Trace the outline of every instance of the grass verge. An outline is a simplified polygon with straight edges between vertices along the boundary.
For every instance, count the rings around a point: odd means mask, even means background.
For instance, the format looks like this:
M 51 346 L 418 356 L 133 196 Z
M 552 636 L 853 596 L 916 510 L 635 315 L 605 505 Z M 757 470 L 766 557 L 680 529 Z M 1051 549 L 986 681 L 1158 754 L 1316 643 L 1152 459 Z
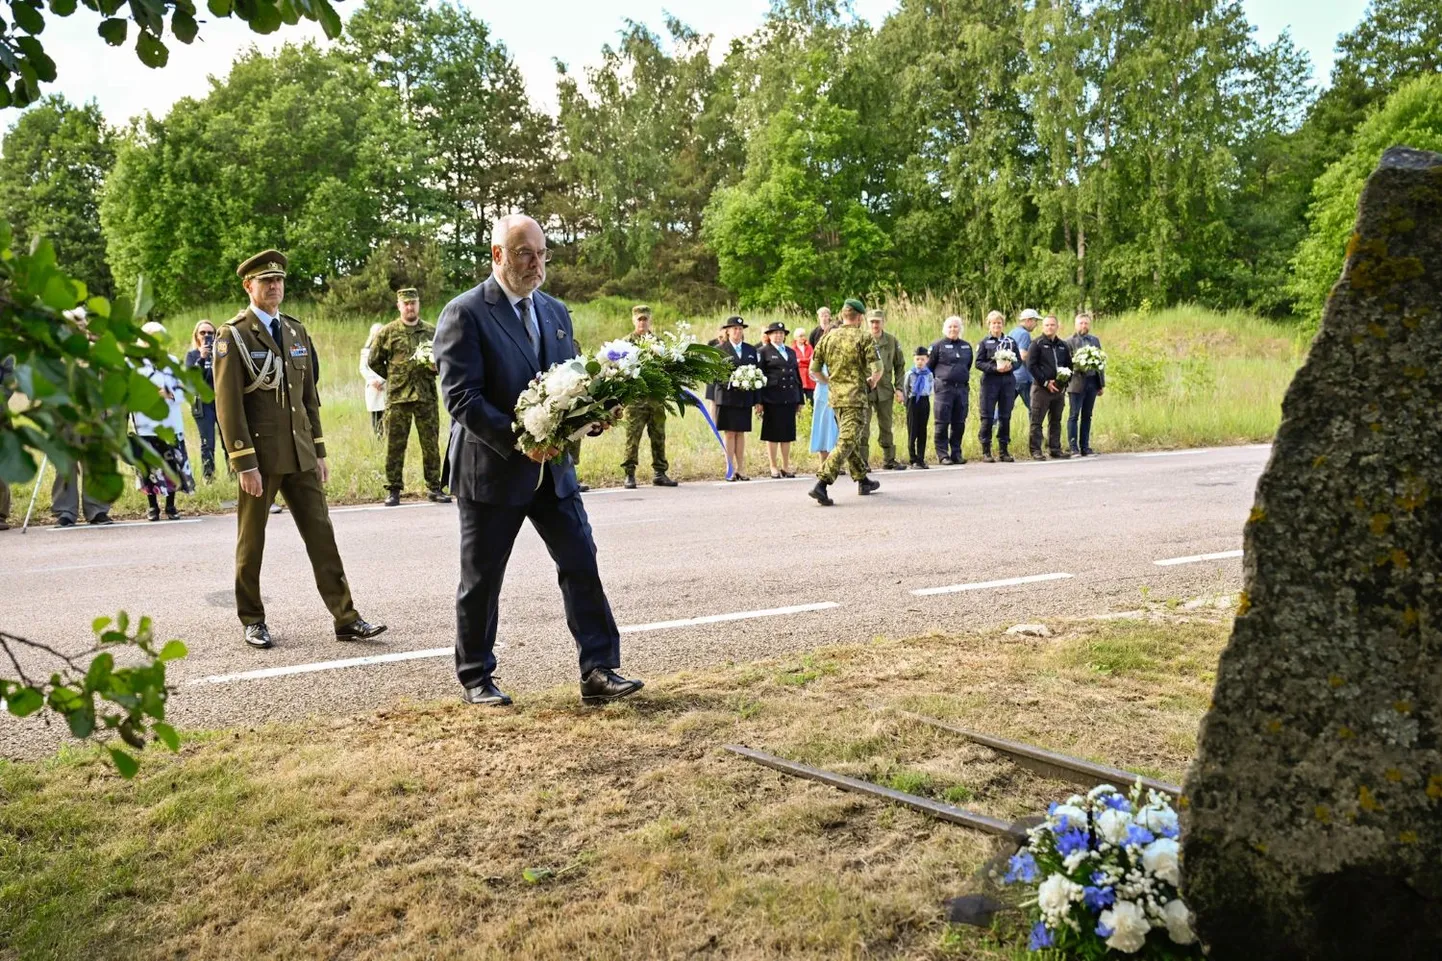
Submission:
M 1264 442 L 1271 439 L 1279 422 L 1281 397 L 1307 349 L 1296 328 L 1265 321 L 1244 313 L 1182 307 L 1099 319 L 1095 328 L 1109 354 L 1109 388 L 1096 407 L 1093 446 L 1103 452 Z M 371 433 L 358 372 L 359 353 L 373 321 L 387 318 L 315 319 L 303 304 L 293 309 L 309 328 L 320 351 L 322 410 L 331 474 L 328 492 L 332 504 L 377 502 L 384 497 L 384 444 Z M 692 411 L 667 423 L 670 474 L 684 481 L 724 477 L 724 456 L 701 417 Z M 915 347 L 938 338 L 941 319 L 953 311 L 945 300 L 903 300 L 888 305 L 888 327 L 901 341 L 908 359 Z M 579 477 L 595 487 L 620 484 L 625 432 L 617 430 L 584 442 Z M 592 346 L 630 331 L 629 309 L 612 298 L 574 308 L 578 344 Z M 214 512 L 229 509 L 237 488 L 222 469 L 215 483 L 200 481 L 199 437 L 187 416 L 188 445 L 199 488 L 195 495 L 179 499 L 183 511 Z M 215 306 L 167 318 L 169 333 L 183 343 L 201 316 L 223 321 L 234 314 L 234 306 Z M 811 409 L 801 409 L 793 468 L 813 472 L 818 458 L 809 452 Z M 973 377 L 971 404 L 964 437 L 964 456 L 978 458 L 979 377 Z M 772 320 L 784 320 L 792 329 L 813 324 L 815 318 L 777 313 L 747 314 L 753 336 Z M 758 425 L 748 445 L 746 473 L 766 477 L 768 467 Z M 406 464 L 406 484 L 412 498 L 423 495 L 420 455 L 413 436 Z M 1013 452 L 1027 452 L 1028 413 L 1018 404 L 1012 419 Z M 145 502 L 140 492 L 129 488 L 116 506 L 116 516 L 136 517 L 144 514 Z M 709 338 L 724 315 L 690 319 L 699 337 Z M 894 421 L 899 457 L 906 451 L 905 413 L 898 407 Z M 23 483 L 14 487 L 15 514 L 23 514 L 32 486 Z M 50 484 L 45 483 L 35 508 L 43 524 L 49 508 Z M 643 440 L 640 471 L 643 482 L 650 477 L 649 445 Z M 658 306 L 658 326 L 664 330 L 681 317 Z M 973 317 L 963 335 L 974 344 L 984 335 Z M 442 305 L 428 304 L 422 314 L 433 323 Z M 881 461 L 879 441 L 873 430 L 873 464 Z M 442 454 L 449 420 L 442 414 Z M 1062 333 L 1072 331 L 1067 317 Z
M 946 926 L 941 901 L 965 891 L 997 842 L 905 810 L 777 774 L 728 755 L 720 747 L 734 741 L 1010 819 L 1037 811 L 1070 788 L 1034 777 L 950 735 L 879 710 L 893 705 L 1179 781 L 1188 762 L 1229 624 L 1219 616 L 1179 617 L 1160 611 L 1142 620 L 1054 622 L 1052 639 L 1010 638 L 999 629 L 819 650 L 808 656 L 726 666 L 657 679 L 642 697 L 600 710 L 582 709 L 570 687 L 523 698 L 518 709 L 491 712 L 453 703 L 402 706 L 365 717 L 189 734 L 179 756 L 149 756 L 135 782 L 120 781 L 93 750 L 71 750 L 46 763 L 0 763 L 0 957 L 25 959 L 170 958 L 805 958 L 1020 959 L 1026 936 L 1007 922 L 990 931 Z

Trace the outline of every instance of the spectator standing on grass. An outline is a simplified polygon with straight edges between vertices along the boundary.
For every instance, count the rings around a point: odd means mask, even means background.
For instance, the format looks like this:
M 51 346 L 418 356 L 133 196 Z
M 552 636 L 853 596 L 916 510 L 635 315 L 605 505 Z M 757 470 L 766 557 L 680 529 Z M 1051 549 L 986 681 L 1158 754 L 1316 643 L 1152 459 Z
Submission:
M 385 506 L 398 506 L 404 483 L 404 465 L 412 421 L 415 425 L 429 501 L 450 504 L 450 499 L 442 490 L 440 457 L 438 445 L 440 415 L 436 364 L 429 354 L 435 335 L 435 328 L 421 320 L 418 290 L 414 288 L 403 288 L 397 292 L 397 307 L 400 317 L 385 326 L 375 337 L 368 358 L 368 366 L 386 380 L 386 454 L 385 469 L 388 495 L 384 501 Z
M 829 307 L 823 306 L 816 311 L 817 322 L 809 335 L 809 344 L 813 348 L 818 344 L 820 340 L 834 325 L 831 311 Z
M 662 401 L 644 400 L 627 407 L 625 414 L 625 448 L 622 466 L 625 477 L 623 487 L 635 490 L 641 436 L 644 431 L 648 435 L 653 471 L 653 486 L 676 487 L 678 483 L 667 476 L 668 462 L 666 454 L 666 426 L 667 414 L 665 405 Z M 651 308 L 645 304 L 632 307 L 633 332 L 624 339 L 631 343 L 640 345 L 653 338 Z
M 755 392 L 731 388 L 728 383 L 718 385 L 716 393 L 717 412 L 716 423 L 723 436 L 723 442 L 733 465 L 732 481 L 750 481 L 744 471 L 745 436 L 752 430 L 752 409 L 755 403 Z M 733 370 L 745 366 L 760 366 L 756 347 L 744 342 L 744 332 L 747 325 L 740 316 L 731 316 L 722 327 L 726 339 L 719 348 L 724 358 L 731 363 Z
M 1067 424 L 1067 434 L 1070 454 L 1083 456 L 1094 456 L 1095 452 L 1090 445 L 1090 435 L 1095 401 L 1105 391 L 1105 370 L 1085 373 L 1077 370 L 1068 385 L 1069 410 Z M 1091 315 L 1079 312 L 1074 319 L 1075 333 L 1067 342 L 1073 357 L 1080 347 L 1089 346 L 1101 349 L 1101 343 L 1098 337 L 1091 333 Z
M 757 393 L 758 409 L 762 418 L 761 440 L 766 443 L 770 475 L 774 479 L 796 477 L 791 469 L 790 456 L 791 445 L 796 440 L 796 416 L 803 399 L 797 354 L 784 343 L 788 333 L 783 322 L 769 324 L 765 332 L 768 341 L 758 352 L 759 365 L 766 377 L 766 386 Z
M 934 375 L 935 413 L 934 443 L 940 465 L 964 464 L 962 442 L 965 422 L 969 407 L 969 378 L 973 360 L 972 346 L 962 338 L 963 325 L 960 316 L 950 316 L 943 322 L 942 337 L 931 345 L 927 364 Z
M 236 589 L 237 610 L 246 644 L 260 649 L 273 647 L 259 584 L 269 510 L 278 490 L 284 494 L 312 567 L 315 583 L 333 618 L 336 640 L 349 641 L 373 638 L 386 630 L 385 625 L 367 623 L 355 609 L 329 517 L 324 488 L 329 476 L 320 417 L 314 342 L 299 321 L 280 313 L 287 260 L 279 251 L 267 250 L 244 261 L 238 268 L 250 305 L 218 330 L 216 342 L 215 391 L 218 420 L 240 487 L 237 506 Z
M 1054 314 L 1048 314 L 1042 325 L 1042 335 L 1033 341 L 1028 351 L 1027 366 L 1033 382 L 1030 410 L 1030 449 L 1033 460 L 1043 460 L 1042 445 L 1043 424 L 1047 426 L 1047 447 L 1052 459 L 1067 459 L 1071 455 L 1062 449 L 1061 426 L 1065 408 L 1066 386 L 1057 382 L 1059 368 L 1072 368 L 1071 352 L 1067 342 L 1058 336 L 1059 321 Z
M 798 373 L 800 378 L 804 402 L 810 404 L 813 400 L 816 383 L 810 373 L 810 360 L 815 348 L 807 338 L 807 332 L 805 328 L 798 328 L 792 335 L 791 347 L 797 358 Z
M 175 503 L 176 492 L 194 493 L 195 486 L 188 458 L 184 436 L 183 401 L 184 395 L 182 383 L 170 370 L 158 369 L 147 360 L 136 370 L 154 384 L 166 403 L 167 411 L 163 418 L 155 419 L 138 412 L 131 414 L 136 437 L 145 443 L 160 457 L 163 467 L 138 468 L 138 487 L 146 495 L 148 503 L 148 520 L 154 522 L 160 519 L 159 497 L 165 497 L 165 513 L 168 519 L 177 519 L 180 515 Z M 163 325 L 153 321 L 142 325 L 142 331 L 162 342 L 169 336 Z M 173 433 L 173 439 L 167 439 L 159 434 L 162 427 Z
M 215 472 L 215 447 L 216 421 L 214 400 L 206 401 L 197 396 L 192 402 L 191 409 L 199 437 L 203 476 L 208 483 L 212 480 Z M 209 319 L 202 319 L 195 325 L 192 335 L 192 346 L 185 355 L 184 365 L 187 369 L 199 369 L 207 386 L 213 390 L 213 346 L 215 335 L 215 327 Z
M 1028 354 L 1033 338 L 1033 332 L 1040 319 L 1039 312 L 1029 308 L 1021 310 L 1017 325 L 1008 334 L 1016 344 L 1019 351 L 1019 362 L 1014 372 L 1017 395 L 1030 417 L 1030 403 L 1032 392 L 1032 377 L 1027 366 Z
M 384 438 L 384 430 L 386 399 L 386 384 L 384 379 L 369 366 L 369 357 L 376 338 L 386 324 L 377 322 L 372 325 L 366 341 L 360 352 L 359 371 L 363 384 L 365 406 L 370 415 L 372 430 L 377 438 Z
M 907 418 L 909 463 L 919 469 L 928 469 L 926 457 L 927 430 L 929 421 L 934 380 L 934 375 L 928 366 L 929 350 L 924 346 L 918 346 L 914 352 L 913 367 L 907 371 L 903 386 L 903 394 Z
M 992 437 L 994 424 L 1001 462 L 1013 462 L 1013 457 L 1009 453 L 1011 421 L 1016 395 L 1015 368 L 1020 366 L 1021 351 L 1013 338 L 1003 333 L 1005 316 L 999 311 L 992 311 L 987 315 L 988 335 L 978 346 L 975 365 L 982 372 L 980 396 L 981 411 L 980 438 L 984 462 L 992 464 Z M 996 356 L 1000 350 L 1009 351 L 1019 359 L 1016 363 L 997 361 Z
M 906 469 L 906 465 L 897 460 L 893 426 L 895 406 L 902 402 L 902 383 L 907 369 L 902 348 L 897 338 L 885 330 L 885 312 L 874 308 L 868 315 L 868 327 L 877 351 L 882 375 L 879 381 L 868 392 L 867 418 L 864 420 L 860 448 L 863 459 L 869 463 L 870 447 L 870 426 L 873 421 L 877 425 L 879 443 L 883 453 L 883 469 L 901 471 Z

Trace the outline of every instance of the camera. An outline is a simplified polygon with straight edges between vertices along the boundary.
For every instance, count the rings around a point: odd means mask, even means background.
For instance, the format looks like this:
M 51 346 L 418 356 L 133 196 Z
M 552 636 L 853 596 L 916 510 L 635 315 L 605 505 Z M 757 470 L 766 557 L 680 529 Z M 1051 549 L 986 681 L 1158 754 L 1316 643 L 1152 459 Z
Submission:
M 215 335 L 213 331 L 206 331 L 202 336 L 204 343 L 207 347 L 213 346 Z

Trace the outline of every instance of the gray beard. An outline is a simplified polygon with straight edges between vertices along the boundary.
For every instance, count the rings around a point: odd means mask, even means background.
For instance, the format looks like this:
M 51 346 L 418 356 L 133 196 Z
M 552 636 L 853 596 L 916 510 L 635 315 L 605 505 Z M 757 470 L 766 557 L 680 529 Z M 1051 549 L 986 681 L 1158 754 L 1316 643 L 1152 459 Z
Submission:
M 545 277 L 544 268 L 540 274 L 538 280 L 533 286 L 522 281 L 518 273 L 510 269 L 503 267 L 499 270 L 501 278 L 508 290 L 520 297 L 528 297 L 537 290 L 544 283 Z

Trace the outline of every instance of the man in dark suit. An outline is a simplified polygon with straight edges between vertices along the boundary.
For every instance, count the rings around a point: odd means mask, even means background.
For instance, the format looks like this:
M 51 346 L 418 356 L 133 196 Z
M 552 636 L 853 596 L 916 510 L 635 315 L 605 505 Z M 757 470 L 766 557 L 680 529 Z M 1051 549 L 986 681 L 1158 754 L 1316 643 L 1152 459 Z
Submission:
M 642 689 L 643 682 L 620 677 L 620 635 L 601 583 L 592 534 L 570 458 L 559 449 L 520 453 L 513 424 L 516 399 L 537 373 L 576 355 L 571 317 L 564 304 L 539 291 L 550 255 L 540 224 L 525 215 L 511 215 L 497 220 L 492 233 L 492 276 L 448 304 L 439 318 L 433 348 L 440 375 L 442 397 L 452 419 L 446 462 L 449 487 L 458 500 L 461 529 L 460 584 L 457 597 L 456 670 L 468 703 L 501 706 L 512 702 L 493 682 L 499 597 L 509 555 L 523 521 L 529 518 L 556 562 L 568 625 L 579 648 L 582 699 L 590 704 L 624 697 Z

